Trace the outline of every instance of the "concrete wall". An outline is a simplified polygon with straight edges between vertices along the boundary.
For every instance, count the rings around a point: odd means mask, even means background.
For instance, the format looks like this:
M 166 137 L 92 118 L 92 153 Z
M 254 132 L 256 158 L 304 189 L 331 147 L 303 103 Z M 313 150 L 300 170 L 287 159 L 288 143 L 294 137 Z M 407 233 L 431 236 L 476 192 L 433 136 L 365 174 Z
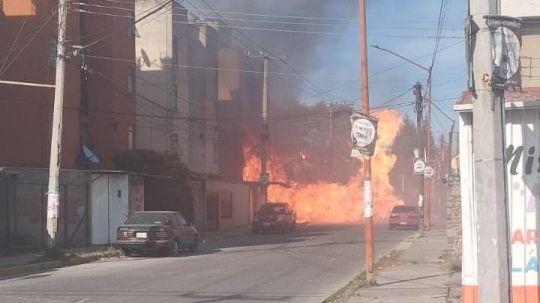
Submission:
M 0 205 L 4 205 L 4 209 L 8 209 L 8 218 L 4 218 L 6 229 L 10 233 L 8 237 L 10 246 L 17 246 L 40 247 L 44 245 L 46 240 L 46 198 L 48 175 L 48 169 L 8 169 L 8 182 L 4 181 L 0 184 L 3 188 L 0 192 L 4 192 L 4 198 L 0 199 Z M 86 246 L 88 237 L 88 225 L 87 214 L 88 208 L 87 197 L 88 193 L 87 188 L 88 177 L 86 172 L 63 170 L 61 174 L 59 223 L 58 232 L 58 239 L 61 246 Z M 6 190 L 9 194 L 6 200 Z
M 462 254 L 462 223 L 461 192 L 460 181 L 457 176 L 447 183 L 447 198 L 446 221 L 448 245 L 448 251 L 453 261 L 457 264 L 461 264 Z
M 134 210 L 142 210 L 144 206 L 144 184 L 143 177 L 137 176 L 130 176 L 126 173 L 98 174 L 92 174 L 88 171 L 74 170 L 62 170 L 60 181 L 60 202 L 58 240 L 61 247 L 77 247 L 89 245 L 92 234 L 92 226 L 105 228 L 105 237 L 108 241 L 98 244 L 105 244 L 109 242 L 109 236 L 114 240 L 116 227 L 125 220 L 128 214 L 128 209 Z M 5 168 L 0 178 L 0 240 L 2 245 L 14 247 L 43 247 L 46 242 L 46 198 L 48 179 L 48 170 L 44 169 L 20 168 Z M 102 203 L 106 208 L 100 208 L 98 213 L 93 211 L 91 202 L 99 198 L 107 203 Z M 92 225 L 91 218 L 95 220 Z
M 540 6 L 538 0 L 501 0 L 501 14 L 504 15 L 519 17 L 532 16 L 540 16 Z

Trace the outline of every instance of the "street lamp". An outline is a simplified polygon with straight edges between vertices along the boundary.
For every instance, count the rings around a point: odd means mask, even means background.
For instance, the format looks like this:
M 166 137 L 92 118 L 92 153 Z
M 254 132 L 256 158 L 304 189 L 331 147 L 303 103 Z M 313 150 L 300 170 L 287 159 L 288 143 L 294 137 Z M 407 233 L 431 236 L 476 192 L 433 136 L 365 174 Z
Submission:
M 427 86 L 427 97 L 429 101 L 428 104 L 428 124 L 426 138 L 427 136 L 427 144 L 426 153 L 427 163 L 431 163 L 431 122 L 432 102 L 432 98 L 431 94 L 432 90 L 432 66 L 426 67 L 417 63 L 412 60 L 405 57 L 388 49 L 381 47 L 377 45 L 372 45 L 372 47 L 379 50 L 384 51 L 397 57 L 427 72 L 428 73 Z M 426 199 L 426 211 L 427 215 L 426 230 L 430 230 L 431 224 L 431 212 L 430 208 L 431 202 L 431 179 L 428 178 L 428 191 Z

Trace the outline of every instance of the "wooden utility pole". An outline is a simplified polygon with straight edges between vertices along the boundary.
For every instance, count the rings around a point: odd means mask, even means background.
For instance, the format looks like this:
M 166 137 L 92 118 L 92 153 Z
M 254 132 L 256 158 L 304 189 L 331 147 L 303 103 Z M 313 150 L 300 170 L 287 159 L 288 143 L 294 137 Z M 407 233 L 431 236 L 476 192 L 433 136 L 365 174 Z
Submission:
M 478 234 L 478 269 L 479 303 L 506 303 L 511 302 L 510 288 L 509 257 L 508 220 L 506 196 L 504 150 L 503 91 L 493 89 L 491 79 L 493 72 L 493 44 L 491 32 L 487 24 L 485 15 L 498 15 L 499 0 L 470 0 L 469 4 L 472 21 L 477 29 L 471 37 L 474 47 L 472 56 L 473 60 L 474 81 L 473 94 L 473 124 L 474 182 L 474 202 L 476 207 Z
M 414 87 L 414 92 L 416 96 L 416 104 L 415 109 L 417 116 L 417 127 L 418 149 L 418 159 L 424 160 L 424 138 L 423 113 L 423 106 L 422 85 L 418 81 Z M 424 236 L 424 182 L 425 180 L 423 172 L 418 176 L 419 181 L 418 188 L 418 203 L 420 219 L 419 229 L 420 233 L 420 236 Z
M 364 168 L 364 218 L 365 222 L 364 226 L 365 234 L 365 263 L 367 284 L 371 286 L 376 285 L 374 266 L 374 249 L 373 216 L 373 200 L 371 180 L 371 160 L 369 157 L 364 160 L 363 170 Z M 359 0 L 359 25 L 361 56 L 361 107 L 364 114 L 369 116 L 370 109 L 369 100 L 368 66 L 367 45 L 367 35 L 366 0 Z
M 58 219 L 60 195 L 59 191 L 61 156 L 63 121 L 63 110 L 65 75 L 66 53 L 66 37 L 67 17 L 69 0 L 59 0 L 58 9 L 58 32 L 57 49 L 55 91 L 54 106 L 52 126 L 52 133 L 50 155 L 49 180 L 47 198 L 47 248 L 55 251 L 58 247 L 57 239 L 58 229 Z

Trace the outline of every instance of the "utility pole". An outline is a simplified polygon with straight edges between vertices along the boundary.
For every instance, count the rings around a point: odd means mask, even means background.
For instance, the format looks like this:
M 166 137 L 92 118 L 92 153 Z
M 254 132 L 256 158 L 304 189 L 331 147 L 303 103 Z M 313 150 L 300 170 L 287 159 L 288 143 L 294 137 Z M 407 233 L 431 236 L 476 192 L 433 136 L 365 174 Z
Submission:
M 428 108 L 426 128 L 426 138 L 427 142 L 426 147 L 426 161 L 427 165 L 435 165 L 432 162 L 432 136 L 431 132 L 432 114 L 432 95 L 431 91 L 432 83 L 432 69 L 430 66 L 428 73 L 427 88 Z M 432 178 L 424 178 L 427 184 L 427 192 L 425 198 L 425 228 L 428 232 L 431 228 L 431 205 L 432 199 L 431 195 L 432 187 Z
M 332 178 L 336 175 L 334 174 L 333 161 L 333 103 L 329 103 L 329 136 L 328 157 L 328 164 L 329 172 Z
M 499 0 L 469 0 L 471 19 L 477 29 L 471 37 L 474 47 L 472 56 L 473 60 L 474 83 L 473 92 L 473 124 L 474 182 L 474 200 L 476 207 L 478 234 L 478 270 L 479 302 L 494 303 L 506 303 L 511 302 L 511 286 L 509 268 L 509 240 L 505 174 L 504 147 L 504 107 L 503 100 L 504 92 L 498 89 L 494 90 L 490 81 L 493 74 L 493 39 L 485 18 L 486 15 L 498 15 Z
M 364 226 L 365 234 L 365 258 L 366 278 L 368 286 L 374 286 L 376 283 L 374 268 L 374 254 L 373 211 L 373 207 L 371 179 L 371 160 L 368 156 L 364 161 L 363 165 L 364 173 L 364 216 L 365 222 Z M 367 47 L 367 35 L 366 0 L 359 0 L 358 4 L 359 8 L 359 29 L 360 37 L 361 59 L 361 107 L 364 114 L 369 116 L 370 109 L 369 100 L 368 66 Z
M 418 159 L 424 160 L 424 135 L 423 118 L 422 120 L 423 112 L 423 108 L 422 85 L 418 81 L 414 87 L 414 93 L 416 96 L 416 104 L 415 109 L 417 116 L 417 127 L 418 149 Z M 420 228 L 420 236 L 424 236 L 424 178 L 425 180 L 423 172 L 418 177 L 419 181 L 418 188 L 418 203 L 420 219 L 419 230 Z
M 391 54 L 405 61 L 422 69 L 427 72 L 428 76 L 427 81 L 427 92 L 428 110 L 426 127 L 425 131 L 427 143 L 426 156 L 426 165 L 433 165 L 431 162 L 432 145 L 431 142 L 431 127 L 432 119 L 431 121 L 432 105 L 432 71 L 433 65 L 426 67 L 419 64 L 408 58 L 388 49 L 375 45 L 371 46 L 377 49 Z M 431 226 L 430 208 L 431 202 L 431 178 L 427 178 L 428 187 L 427 194 L 425 198 L 426 210 L 427 215 L 426 226 L 427 230 L 430 230 Z
M 267 203 L 268 195 L 268 188 L 269 176 L 267 170 L 268 153 L 267 146 L 269 136 L 268 121 L 268 81 L 269 57 L 265 54 L 263 54 L 264 62 L 264 74 L 263 85 L 262 108 L 262 117 L 261 142 L 261 165 L 260 182 L 261 186 L 260 195 L 260 204 L 263 205 Z
M 57 238 L 58 228 L 58 218 L 60 195 L 59 186 L 60 180 L 61 150 L 62 145 L 63 111 L 64 88 L 65 80 L 66 46 L 66 26 L 69 0 L 59 0 L 58 9 L 58 32 L 57 49 L 55 89 L 54 108 L 53 115 L 49 175 L 49 179 L 47 199 L 47 232 L 48 236 L 47 247 L 50 251 L 58 248 Z

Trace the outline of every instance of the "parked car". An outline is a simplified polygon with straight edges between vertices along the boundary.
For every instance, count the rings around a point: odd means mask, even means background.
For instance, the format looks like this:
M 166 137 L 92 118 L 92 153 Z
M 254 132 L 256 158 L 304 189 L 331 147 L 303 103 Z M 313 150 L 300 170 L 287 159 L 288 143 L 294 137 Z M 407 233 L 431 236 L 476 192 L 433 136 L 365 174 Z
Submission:
M 400 205 L 394 207 L 391 212 L 388 225 L 389 229 L 391 230 L 398 227 L 418 229 L 420 222 L 419 217 L 419 213 L 417 207 L 411 206 L 406 206 Z
M 275 230 L 284 232 L 289 231 L 295 231 L 296 227 L 296 211 L 287 203 L 266 203 L 260 207 L 260 208 L 255 214 L 253 219 L 252 230 L 253 233 L 259 233 L 259 232 Z
M 122 249 L 124 253 L 128 256 L 135 252 L 154 252 L 158 251 L 165 252 L 171 256 L 177 255 L 180 249 L 184 248 L 193 251 L 198 251 L 199 238 L 197 229 L 182 216 L 179 212 L 169 211 L 139 211 L 130 215 L 124 224 L 117 228 L 116 245 Z

